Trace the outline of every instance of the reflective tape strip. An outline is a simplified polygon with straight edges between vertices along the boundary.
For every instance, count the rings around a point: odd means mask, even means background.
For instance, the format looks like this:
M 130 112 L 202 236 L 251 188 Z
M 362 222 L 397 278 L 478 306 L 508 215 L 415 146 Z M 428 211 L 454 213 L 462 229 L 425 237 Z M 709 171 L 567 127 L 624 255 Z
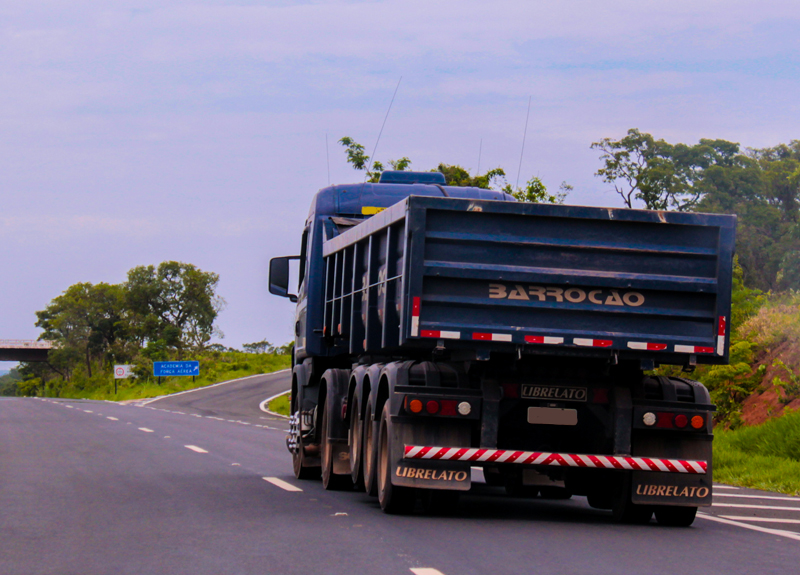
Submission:
M 411 323 L 411 336 L 416 338 L 419 334 L 419 320 L 421 308 L 421 297 L 414 297 L 412 300 Z
M 564 343 L 564 337 L 536 336 L 526 335 L 524 339 L 526 343 L 541 344 L 545 344 L 556 345 Z
M 432 330 L 421 330 L 420 335 L 422 337 L 434 338 L 443 339 L 461 339 L 461 333 L 459 332 L 446 331 Z
M 689 460 L 636 457 L 519 451 L 511 450 L 473 448 L 455 448 L 406 445 L 404 449 L 404 459 L 432 459 L 446 461 L 458 461 L 476 463 L 495 463 L 609 469 L 640 471 L 651 471 L 688 474 L 707 474 L 707 462 L 700 460 L 695 461 Z
M 628 348 L 636 350 L 657 351 L 661 351 L 666 350 L 667 344 L 663 343 L 641 342 L 628 342 Z
M 726 316 L 720 316 L 718 323 L 717 352 L 718 355 L 723 355 L 724 353 L 725 342 L 726 328 Z
M 476 332 L 472 334 L 472 340 L 489 341 L 496 341 L 511 342 L 513 337 L 509 334 L 486 333 Z
M 708 353 L 710 354 L 715 352 L 714 347 L 695 346 L 675 345 L 675 353 Z
M 586 347 L 609 347 L 614 343 L 610 340 L 588 339 L 578 338 L 574 338 L 572 342 L 576 345 Z

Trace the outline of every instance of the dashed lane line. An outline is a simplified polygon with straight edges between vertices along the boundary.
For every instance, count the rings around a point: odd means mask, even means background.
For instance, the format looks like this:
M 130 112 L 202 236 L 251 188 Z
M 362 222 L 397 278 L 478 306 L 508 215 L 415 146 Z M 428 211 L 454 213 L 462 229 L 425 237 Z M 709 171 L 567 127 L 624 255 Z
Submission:
M 410 568 L 410 571 L 416 575 L 445 575 L 437 569 L 432 568 Z
M 89 410 L 82 410 L 86 413 L 93 413 L 93 411 Z
M 113 421 L 118 421 L 118 418 L 113 417 L 109 416 L 106 418 Z
M 185 445 L 186 448 L 198 453 L 208 453 L 208 451 L 199 447 L 192 445 Z
M 751 516 L 734 516 L 724 515 L 720 517 L 732 520 L 745 521 L 764 522 L 775 523 L 796 524 L 800 524 L 800 520 L 793 519 L 771 518 L 766 518 Z
M 275 477 L 263 477 L 264 480 L 286 491 L 293 492 L 302 492 L 303 490 L 287 482 Z
M 781 536 L 795 540 L 800 541 L 800 534 L 788 531 L 774 529 L 753 525 L 702 513 L 698 513 L 696 517 L 716 522 L 726 524 L 756 531 L 773 535 Z
M 722 493 L 720 494 L 714 494 L 714 497 L 724 497 L 743 498 L 756 499 L 771 500 L 788 501 L 792 501 L 800 503 L 800 498 L 794 497 L 766 496 L 756 495 L 734 494 Z
M 153 433 L 154 431 L 148 428 L 140 427 L 138 429 L 144 432 Z
M 770 510 L 791 511 L 795 511 L 800 512 L 800 507 L 775 506 L 763 505 L 741 504 L 715 503 L 711 506 L 714 508 L 726 507 L 737 508 L 760 509 Z

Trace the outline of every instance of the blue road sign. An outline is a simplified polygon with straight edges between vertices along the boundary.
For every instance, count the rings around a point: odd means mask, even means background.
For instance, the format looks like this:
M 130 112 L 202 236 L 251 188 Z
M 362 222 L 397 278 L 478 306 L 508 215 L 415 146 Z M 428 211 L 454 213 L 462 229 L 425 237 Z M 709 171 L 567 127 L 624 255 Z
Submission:
M 153 374 L 155 377 L 178 376 L 199 376 L 199 361 L 161 361 L 153 363 Z

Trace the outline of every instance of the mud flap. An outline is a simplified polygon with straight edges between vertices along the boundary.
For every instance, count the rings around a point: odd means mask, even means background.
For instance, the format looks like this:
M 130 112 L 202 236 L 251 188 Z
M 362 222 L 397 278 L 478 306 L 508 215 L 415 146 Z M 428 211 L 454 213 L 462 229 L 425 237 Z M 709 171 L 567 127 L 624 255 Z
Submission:
M 693 507 L 708 506 L 712 505 L 712 487 L 711 474 L 699 475 L 687 475 L 675 473 L 647 472 L 634 471 L 632 475 L 631 488 L 631 499 L 633 503 L 638 504 L 673 506 L 689 506 Z
M 435 445 L 457 447 L 470 445 L 470 428 L 465 425 L 442 425 L 441 421 L 430 423 L 416 421 L 412 424 L 402 423 L 398 417 L 394 417 L 390 429 L 390 451 L 392 471 L 391 482 L 396 486 L 447 490 L 468 491 L 471 486 L 470 463 L 464 462 L 421 460 L 407 460 L 403 458 L 405 445 Z

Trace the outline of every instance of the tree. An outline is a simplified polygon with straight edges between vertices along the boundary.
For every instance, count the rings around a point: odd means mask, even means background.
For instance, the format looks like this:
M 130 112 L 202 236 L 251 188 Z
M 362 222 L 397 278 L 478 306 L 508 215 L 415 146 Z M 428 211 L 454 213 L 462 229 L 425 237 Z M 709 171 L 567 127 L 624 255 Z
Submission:
M 700 160 L 704 152 L 711 152 L 705 148 L 696 148 L 679 144 L 674 146 L 662 140 L 655 140 L 651 135 L 634 128 L 629 130 L 624 138 L 617 140 L 606 138 L 591 144 L 591 148 L 600 150 L 604 166 L 597 171 L 595 175 L 603 178 L 604 182 L 611 183 L 628 208 L 632 208 L 634 200 L 643 201 L 647 209 L 685 211 L 694 206 L 700 198 L 700 190 L 695 189 L 692 184 L 697 176 L 697 169 L 702 166 Z
M 58 372 L 58 367 L 66 368 L 78 353 L 83 359 L 88 374 L 91 378 L 93 360 L 104 359 L 104 355 L 124 334 L 124 327 L 121 322 L 123 311 L 124 295 L 119 285 L 80 283 L 69 287 L 63 294 L 55 298 L 44 310 L 36 312 L 37 318 L 36 326 L 44 329 L 39 338 L 56 342 L 58 349 L 53 354 L 53 366 Z
M 468 170 L 458 165 L 452 165 L 441 163 L 432 171 L 441 172 L 445 177 L 446 185 L 461 187 L 476 187 L 486 189 L 496 189 L 501 190 L 512 195 L 521 201 L 555 203 L 562 203 L 567 195 L 573 188 L 563 181 L 558 191 L 555 195 L 547 193 L 545 186 L 537 176 L 528 181 L 525 187 L 516 189 L 506 183 L 504 170 L 500 167 L 489 170 L 484 174 L 471 175 Z M 357 170 L 367 170 L 367 181 L 375 183 L 379 181 L 380 175 L 384 168 L 383 164 L 377 161 L 370 164 L 370 158 L 365 153 L 363 145 L 359 144 L 349 137 L 344 137 L 338 141 L 345 147 L 347 161 Z M 399 160 L 390 160 L 389 164 L 392 170 L 403 171 L 410 167 L 411 162 L 407 157 L 403 157 Z
M 208 342 L 213 334 L 221 335 L 213 324 L 225 301 L 214 293 L 220 277 L 213 272 L 204 272 L 193 265 L 174 261 L 162 262 L 156 269 L 152 266 L 139 266 L 129 271 L 125 287 L 126 303 L 131 315 L 132 329 L 142 346 L 144 342 L 163 341 L 168 346 L 180 351 L 188 347 L 201 348 Z

